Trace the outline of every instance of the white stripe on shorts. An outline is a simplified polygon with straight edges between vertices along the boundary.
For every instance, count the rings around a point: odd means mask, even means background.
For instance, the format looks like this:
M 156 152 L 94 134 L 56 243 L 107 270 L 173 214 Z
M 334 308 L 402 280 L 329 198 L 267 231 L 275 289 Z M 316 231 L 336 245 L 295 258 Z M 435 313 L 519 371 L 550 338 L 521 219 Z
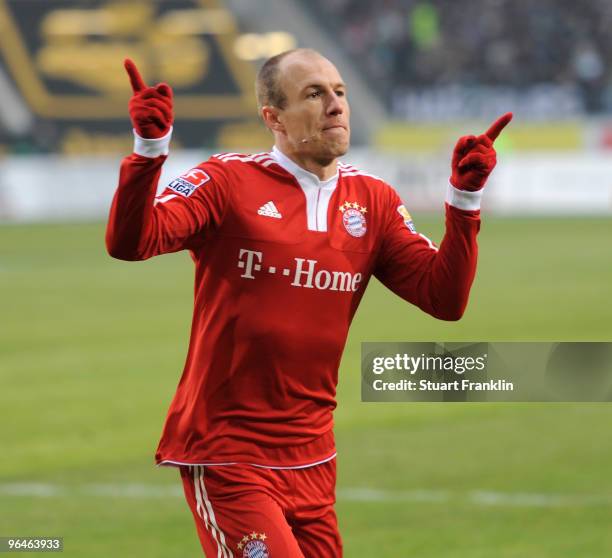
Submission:
M 206 528 L 210 527 L 213 538 L 217 544 L 217 558 L 234 558 L 233 552 L 227 545 L 225 535 L 218 526 L 212 505 L 208 498 L 204 482 L 204 467 L 196 466 L 194 469 L 194 481 L 198 505 L 202 507 L 203 515 L 199 514 L 205 522 Z
M 196 497 L 196 511 L 198 515 L 203 519 L 205 526 L 207 530 L 209 529 L 208 518 L 202 499 L 199 484 L 199 467 L 192 467 L 195 493 Z

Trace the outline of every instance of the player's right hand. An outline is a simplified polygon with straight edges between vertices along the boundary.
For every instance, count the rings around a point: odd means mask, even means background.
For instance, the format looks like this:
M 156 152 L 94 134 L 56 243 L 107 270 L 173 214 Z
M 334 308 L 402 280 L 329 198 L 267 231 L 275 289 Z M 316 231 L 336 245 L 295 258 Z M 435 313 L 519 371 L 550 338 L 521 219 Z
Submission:
M 173 122 L 173 93 L 171 87 L 165 82 L 149 88 L 144 82 L 135 64 L 131 59 L 127 58 L 123 63 L 128 74 L 133 91 L 133 95 L 129 102 L 129 113 L 134 128 L 139 136 L 149 139 L 154 139 L 162 137 L 168 133 Z

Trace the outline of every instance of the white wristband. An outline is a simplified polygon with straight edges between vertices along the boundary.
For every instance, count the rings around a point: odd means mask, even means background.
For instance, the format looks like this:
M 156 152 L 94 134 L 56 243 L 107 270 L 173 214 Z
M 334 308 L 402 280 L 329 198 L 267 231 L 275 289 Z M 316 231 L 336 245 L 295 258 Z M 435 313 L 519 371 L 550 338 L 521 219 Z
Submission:
M 484 188 L 477 191 L 460 190 L 449 184 L 446 197 L 446 202 L 450 205 L 463 210 L 479 210 L 481 205 L 481 200 Z
M 168 155 L 169 151 L 169 146 L 173 129 L 171 126 L 166 135 L 160 138 L 152 139 L 143 138 L 137 134 L 136 130 L 133 130 L 134 136 L 134 147 L 133 152 L 138 155 L 149 158 L 155 158 L 162 155 Z

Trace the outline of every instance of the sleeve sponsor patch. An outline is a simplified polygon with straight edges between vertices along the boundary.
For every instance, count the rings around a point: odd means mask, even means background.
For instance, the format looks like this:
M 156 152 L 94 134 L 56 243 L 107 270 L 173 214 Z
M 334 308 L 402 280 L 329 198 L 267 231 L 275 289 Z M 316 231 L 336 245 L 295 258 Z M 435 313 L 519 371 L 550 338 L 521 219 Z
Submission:
M 204 171 L 198 168 L 194 168 L 173 180 L 168 186 L 168 188 L 185 197 L 191 196 L 196 189 L 210 180 L 210 176 Z
M 403 219 L 406 226 L 412 233 L 416 233 L 416 228 L 410 214 L 404 205 L 401 205 L 396 208 L 398 212 Z

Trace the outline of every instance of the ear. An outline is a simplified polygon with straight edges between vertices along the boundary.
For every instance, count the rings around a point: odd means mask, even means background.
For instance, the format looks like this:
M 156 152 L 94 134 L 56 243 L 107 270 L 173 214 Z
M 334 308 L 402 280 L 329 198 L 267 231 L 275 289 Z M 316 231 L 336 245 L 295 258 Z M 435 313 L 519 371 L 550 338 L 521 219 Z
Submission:
M 274 106 L 266 105 L 261 108 L 260 114 L 266 127 L 273 131 L 283 133 L 285 132 L 285 127 L 281 121 L 282 115 L 281 117 L 282 111 Z

